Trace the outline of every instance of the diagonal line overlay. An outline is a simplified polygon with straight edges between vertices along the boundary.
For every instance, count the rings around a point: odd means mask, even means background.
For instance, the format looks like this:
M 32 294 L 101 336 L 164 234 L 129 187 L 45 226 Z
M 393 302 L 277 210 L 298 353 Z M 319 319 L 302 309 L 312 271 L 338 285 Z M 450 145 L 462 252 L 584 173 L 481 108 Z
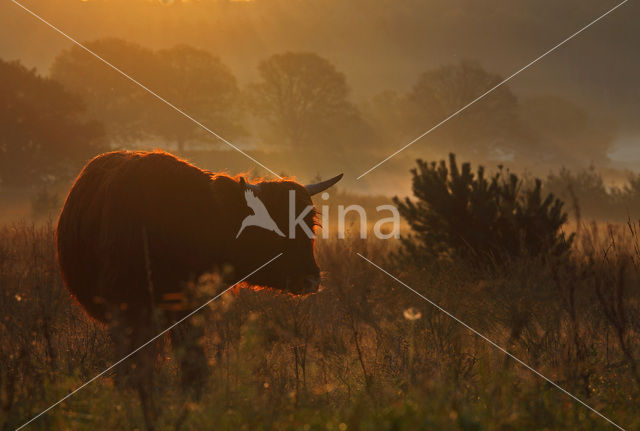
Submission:
M 359 180 L 366 175 L 427 135 L 483 98 L 534 64 L 574 38 L 605 17 L 629 1 L 624 0 L 618 4 L 557 44 L 530 62 L 513 73 L 505 79 L 476 98 L 453 113 L 413 140 L 370 168 L 356 178 Z
M 598 411 L 539 372 L 515 356 L 499 345 L 461 320 L 402 281 L 378 265 L 359 253 L 355 253 L 360 257 L 367 262 L 400 284 L 414 293 L 434 307 L 463 326 L 474 334 L 482 339 L 543 379 L 556 388 L 596 414 L 617 428 L 624 431 L 625 429 Z
M 18 431 L 49 411 L 87 386 L 91 383 L 96 380 L 115 367 L 123 362 L 148 345 L 194 315 L 227 292 L 244 281 L 252 275 L 259 271 L 281 256 L 282 252 L 275 256 L 248 274 L 238 281 L 207 301 L 203 304 L 149 340 L 89 380 L 35 416 L 14 430 Z
M 249 159 L 281 180 L 282 177 L 226 139 L 212 130 L 208 127 L 175 105 L 152 90 L 96 53 L 61 30 L 22 4 L 15 0 L 10 0 L 15 4 L 30 14 L 34 17 L 54 30 L 114 70 L 119 73 L 127 79 L 134 83 L 150 94 L 170 107 L 180 114 L 188 119 L 218 139 L 242 154 Z

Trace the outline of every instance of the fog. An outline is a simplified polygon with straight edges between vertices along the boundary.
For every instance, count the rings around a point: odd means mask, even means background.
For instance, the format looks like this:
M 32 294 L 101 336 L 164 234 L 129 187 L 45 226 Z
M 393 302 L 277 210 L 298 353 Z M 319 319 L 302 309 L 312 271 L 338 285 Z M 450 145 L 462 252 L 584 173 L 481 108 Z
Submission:
M 640 429 L 640 121 L 640 50 L 639 1 L 614 0 L 2 0 L 0 8 L 0 429 L 271 429 L 275 430 L 554 429 Z M 307 187 L 344 174 L 340 182 Z M 119 151 L 156 149 L 169 154 Z
M 505 87 L 515 99 L 511 124 L 497 122 L 482 132 L 480 125 L 497 118 L 490 111 L 491 100 L 479 101 L 476 112 L 487 112 L 482 119 L 472 113 L 449 122 L 358 181 L 358 176 L 479 94 L 483 81 L 429 115 L 407 111 L 406 104 L 423 73 L 461 64 L 472 64 L 494 78 L 507 77 L 617 4 L 611 1 L 552 1 L 520 0 L 512 2 L 459 0 L 455 1 L 284 1 L 266 0 L 244 1 L 78 1 L 23 1 L 24 5 L 78 41 L 88 42 L 115 37 L 155 51 L 183 44 L 207 51 L 229 68 L 241 93 L 252 93 L 251 85 L 260 79 L 258 64 L 278 53 L 313 53 L 326 60 L 346 78 L 347 98 L 371 133 L 358 131 L 337 138 L 329 134 L 311 139 L 278 149 L 282 137 L 260 124 L 262 116 L 241 114 L 236 124 L 244 129 L 232 141 L 249 150 L 267 150 L 264 163 L 271 169 L 306 180 L 317 175 L 327 177 L 344 170 L 346 186 L 362 191 L 390 194 L 408 190 L 408 172 L 417 157 L 435 161 L 454 151 L 460 158 L 485 163 L 489 168 L 502 164 L 542 176 L 563 166 L 578 169 L 593 165 L 604 170 L 612 182 L 624 177 L 626 171 L 640 168 L 637 146 L 640 129 L 635 117 L 640 103 L 638 43 L 640 32 L 635 22 L 640 6 L 630 1 L 512 79 Z M 73 44 L 12 2 L 0 4 L 0 59 L 17 60 L 49 77 L 55 57 Z M 113 147 L 135 148 L 149 146 L 174 150 L 174 142 L 155 137 L 109 144 Z M 253 162 L 233 157 L 233 162 L 214 163 L 206 157 L 208 168 L 246 171 L 257 167 Z M 495 135 L 518 122 L 527 124 L 507 136 Z M 185 149 L 203 148 L 196 137 L 188 141 Z M 153 82 L 153 76 L 134 76 L 143 83 Z M 226 129 L 214 121 L 206 125 L 217 131 Z M 303 155 L 313 146 L 311 164 Z M 158 68 L 143 75 L 163 73 Z M 325 128 L 340 128 L 332 123 Z M 481 141 L 493 142 L 482 147 Z

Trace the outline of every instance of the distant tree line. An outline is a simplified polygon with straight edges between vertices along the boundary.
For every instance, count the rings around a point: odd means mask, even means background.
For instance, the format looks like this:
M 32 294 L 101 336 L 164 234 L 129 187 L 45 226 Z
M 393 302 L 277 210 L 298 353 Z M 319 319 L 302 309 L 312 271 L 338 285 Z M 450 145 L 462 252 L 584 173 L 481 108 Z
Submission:
M 74 167 L 76 161 L 106 149 L 104 130 L 101 123 L 85 118 L 85 103 L 80 97 L 69 92 L 56 80 L 38 75 L 35 70 L 26 68 L 17 62 L 0 62 L 0 183 L 11 185 L 20 185 L 46 182 Z
M 457 64 L 447 65 L 424 72 L 406 95 L 388 91 L 373 97 L 366 107 L 367 117 L 386 141 L 397 142 L 399 146 L 412 140 L 433 127 L 472 101 L 476 102 L 443 124 L 423 139 L 422 145 L 443 156 L 452 151 L 465 157 L 477 160 L 508 160 L 516 165 L 570 163 L 575 166 L 584 166 L 597 161 L 608 161 L 607 153 L 615 136 L 615 127 L 608 122 L 594 117 L 571 101 L 555 96 L 517 97 L 507 84 L 495 87 L 504 80 L 502 76 L 488 72 L 475 62 L 463 61 Z M 495 88 L 494 91 L 481 98 L 489 89 Z
M 6 184 L 39 182 L 41 177 L 19 176 L 12 169 L 22 170 L 26 162 L 15 156 L 18 149 L 24 152 L 23 158 L 32 158 L 30 165 L 39 166 L 40 156 L 29 149 L 32 138 L 27 132 L 39 134 L 37 146 L 47 151 L 74 156 L 77 161 L 109 148 L 138 146 L 142 141 L 154 142 L 154 146 L 184 153 L 193 142 L 213 148 L 223 148 L 224 144 L 190 119 L 175 110 L 180 110 L 228 140 L 241 145 L 249 134 L 246 124 L 252 124 L 251 131 L 262 148 L 283 151 L 300 151 L 309 156 L 325 158 L 332 148 L 343 147 L 355 151 L 374 139 L 373 132 L 349 98 L 349 89 L 344 74 L 338 72 L 330 62 L 313 53 L 286 53 L 271 56 L 258 64 L 259 79 L 244 91 L 240 89 L 230 69 L 207 51 L 183 45 L 156 51 L 119 39 L 105 39 L 86 43 L 88 48 L 139 82 L 133 82 L 80 47 L 74 46 L 60 53 L 52 64 L 50 77 L 44 77 L 15 63 L 10 66 L 18 70 L 11 74 L 6 65 L 0 72 L 0 78 L 13 97 L 20 97 L 20 85 L 31 80 L 38 80 L 56 88 L 59 94 L 36 92 L 25 102 L 40 106 L 45 112 L 53 97 L 60 103 L 67 99 L 76 101 L 71 114 L 78 120 L 94 126 L 96 131 L 85 131 L 58 121 L 55 127 L 63 127 L 72 138 L 49 142 L 53 138 L 51 126 L 40 122 L 37 117 L 18 113 L 12 104 L 5 105 L 1 121 L 15 133 L 2 136 L 10 144 L 4 149 L 6 165 L 0 168 L 0 180 Z M 100 133 L 100 146 L 95 143 L 97 137 L 90 134 Z M 157 97 L 142 88 L 138 83 L 153 91 Z M 159 99 L 169 101 L 176 109 Z
M 229 139 L 235 139 L 241 132 L 237 119 L 240 92 L 233 74 L 221 61 L 206 51 L 182 45 L 173 48 L 156 51 L 119 39 L 105 39 L 86 43 L 87 47 L 151 90 L 177 107 Z M 149 138 L 175 144 L 180 152 L 184 151 L 185 143 L 195 139 L 207 139 L 207 133 L 193 122 L 179 113 L 144 89 L 78 46 L 74 46 L 57 55 L 51 68 L 51 76 L 58 81 L 69 91 L 80 96 L 87 104 L 89 116 L 103 122 L 109 139 L 116 144 L 124 144 L 141 139 Z
M 264 150 L 289 152 L 317 161 L 331 161 L 337 151 L 343 159 L 358 158 L 363 155 L 386 156 L 390 148 L 412 139 L 501 81 L 502 77 L 488 72 L 476 63 L 465 61 L 424 72 L 406 94 L 388 91 L 356 105 L 351 98 L 346 76 L 329 61 L 314 53 L 290 52 L 273 55 L 258 63 L 258 79 L 241 89 L 229 67 L 208 51 L 184 45 L 166 49 L 154 50 L 120 39 L 111 38 L 86 42 L 87 47 L 187 114 L 234 143 Z M 143 141 L 184 154 L 194 143 L 212 148 L 223 148 L 224 144 L 189 119 L 80 47 L 74 46 L 61 52 L 53 62 L 49 77 L 41 76 L 17 63 L 0 63 L 0 85 L 4 94 L 0 122 L 5 132 L 0 139 L 0 181 L 4 184 L 26 184 L 42 182 L 43 178 L 65 177 L 92 154 L 111 148 L 139 146 Z M 509 159 L 513 162 L 572 160 L 585 164 L 594 160 L 605 160 L 613 132 L 608 125 L 599 123 L 571 102 L 553 96 L 520 100 L 505 84 L 429 135 L 424 145 L 437 154 L 452 151 L 475 160 Z M 419 151 L 416 146 L 407 151 Z

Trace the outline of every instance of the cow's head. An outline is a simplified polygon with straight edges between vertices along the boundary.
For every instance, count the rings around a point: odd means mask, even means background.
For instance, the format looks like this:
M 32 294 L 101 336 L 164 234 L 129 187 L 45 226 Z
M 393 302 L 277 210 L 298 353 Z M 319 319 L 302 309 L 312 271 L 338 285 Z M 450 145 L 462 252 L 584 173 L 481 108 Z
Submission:
M 342 178 L 342 174 L 329 180 L 305 186 L 290 180 L 265 181 L 254 184 L 247 183 L 242 177 L 239 181 L 243 197 L 247 204 L 247 215 L 243 219 L 244 227 L 240 225 L 235 239 L 237 247 L 243 251 L 242 271 L 250 272 L 278 254 L 283 254 L 267 266 L 249 277 L 247 281 L 252 284 L 274 288 L 293 294 L 305 294 L 317 291 L 320 283 L 320 272 L 314 256 L 314 242 L 313 233 L 317 224 L 317 215 L 311 199 L 312 195 L 320 193 L 335 184 Z

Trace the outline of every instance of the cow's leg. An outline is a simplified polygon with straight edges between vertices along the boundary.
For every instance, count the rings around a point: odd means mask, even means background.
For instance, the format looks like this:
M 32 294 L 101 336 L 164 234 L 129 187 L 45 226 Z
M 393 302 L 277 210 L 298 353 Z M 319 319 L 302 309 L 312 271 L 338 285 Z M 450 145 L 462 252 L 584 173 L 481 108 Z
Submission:
M 154 401 L 154 377 L 155 363 L 158 353 L 157 342 L 153 342 L 136 353 L 132 359 L 134 364 L 133 375 L 133 381 L 139 397 L 147 431 L 152 431 L 155 427 L 155 421 L 157 417 L 157 407 Z M 140 343 L 135 344 L 141 345 L 154 335 L 144 334 L 141 340 L 139 337 Z
M 162 347 L 162 340 L 154 340 L 138 351 L 131 358 L 133 366 L 132 375 L 133 381 L 139 397 L 147 431 L 154 431 L 156 419 L 158 415 L 158 409 L 154 399 L 154 376 L 156 363 L 159 352 Z M 132 339 L 131 351 L 135 350 L 149 342 L 156 335 L 157 329 L 153 323 L 153 319 L 144 312 L 139 316 L 139 324 L 135 327 L 131 341 Z
M 126 386 L 134 389 L 138 394 L 145 423 L 146 429 L 150 431 L 154 431 L 157 411 L 153 396 L 154 388 L 154 381 L 153 377 L 159 342 L 154 341 L 137 351 L 154 336 L 152 323 L 148 313 L 141 309 L 137 316 L 121 313 L 112 322 L 110 330 L 112 338 L 116 347 L 115 354 L 115 362 L 136 351 L 121 364 L 116 371 L 115 375 L 117 384 L 122 388 Z
M 181 386 L 184 393 L 198 400 L 201 396 L 208 379 L 210 372 L 207 359 L 202 344 L 204 333 L 203 325 L 195 325 L 187 320 L 174 328 L 171 332 L 171 342 L 179 365 Z

